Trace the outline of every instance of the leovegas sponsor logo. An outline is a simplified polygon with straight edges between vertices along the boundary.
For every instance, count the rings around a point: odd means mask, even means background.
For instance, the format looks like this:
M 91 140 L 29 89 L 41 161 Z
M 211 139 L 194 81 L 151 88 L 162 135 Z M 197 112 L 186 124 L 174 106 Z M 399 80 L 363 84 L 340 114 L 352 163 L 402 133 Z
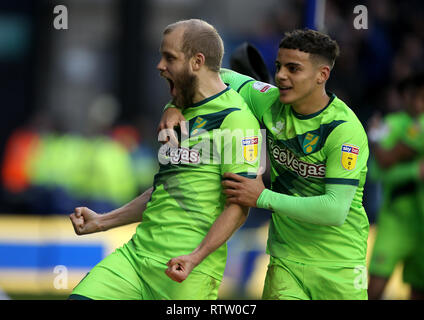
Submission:
M 182 140 L 177 147 L 170 139 L 159 148 L 158 155 L 158 160 L 161 165 L 166 165 L 171 164 L 175 165 L 184 164 L 200 164 L 204 165 L 211 164 L 240 164 L 247 165 L 246 170 L 253 170 L 256 175 L 257 168 L 254 164 L 261 159 L 260 154 L 266 150 L 265 141 L 261 139 L 261 135 L 266 135 L 265 129 L 236 129 L 232 130 L 228 129 L 215 129 L 208 131 L 201 129 L 194 137 L 182 134 Z M 164 129 L 159 132 L 158 141 L 163 141 L 170 137 L 170 130 Z M 266 163 L 261 163 L 261 167 L 266 168 Z M 178 136 L 176 131 L 173 136 Z
M 161 149 L 159 152 L 159 159 L 161 164 L 169 164 L 167 163 L 175 164 L 179 164 L 181 163 L 186 164 L 190 163 L 195 164 L 200 164 L 200 155 L 198 151 L 192 149 L 181 147 L 176 148 Z
M 319 165 L 308 163 L 298 159 L 291 151 L 286 148 L 280 148 L 271 137 L 268 137 L 268 142 L 271 155 L 274 160 L 278 163 L 297 173 L 300 177 L 306 178 L 310 177 L 323 178 L 325 177 L 325 172 L 326 168 L 324 164 Z

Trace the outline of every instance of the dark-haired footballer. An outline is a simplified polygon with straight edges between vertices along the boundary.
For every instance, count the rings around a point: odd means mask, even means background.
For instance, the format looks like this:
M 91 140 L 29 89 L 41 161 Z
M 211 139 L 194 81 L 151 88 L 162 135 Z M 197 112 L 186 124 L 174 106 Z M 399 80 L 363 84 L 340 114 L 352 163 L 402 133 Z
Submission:
M 240 93 L 253 113 L 267 131 L 267 145 L 271 166 L 271 190 L 265 188 L 261 179 L 248 179 L 233 173 L 224 174 L 227 180 L 223 181 L 228 202 L 250 207 L 266 208 L 273 211 L 269 232 L 267 249 L 270 259 L 263 292 L 263 299 L 300 299 L 304 300 L 349 299 L 367 299 L 367 282 L 366 259 L 369 224 L 362 202 L 369 153 L 367 136 L 357 116 L 342 100 L 326 90 L 325 86 L 339 52 L 338 44 L 324 33 L 305 29 L 286 33 L 280 44 L 276 59 L 275 87 L 229 70 L 221 70 L 221 78 Z M 160 124 L 181 122 L 183 118 L 177 108 L 167 108 Z

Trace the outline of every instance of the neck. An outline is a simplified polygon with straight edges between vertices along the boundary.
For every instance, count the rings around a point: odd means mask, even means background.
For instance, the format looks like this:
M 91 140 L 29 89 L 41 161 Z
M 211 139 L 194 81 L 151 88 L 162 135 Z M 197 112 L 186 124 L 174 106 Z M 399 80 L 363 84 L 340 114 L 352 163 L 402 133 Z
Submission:
M 204 71 L 203 73 L 198 75 L 198 86 L 195 94 L 193 99 L 193 103 L 196 103 L 208 98 L 224 90 L 226 86 L 220 78 L 219 73 L 208 71 Z
M 330 98 L 327 94 L 324 87 L 322 90 L 318 90 L 310 95 L 309 95 L 303 99 L 292 104 L 292 107 L 298 114 L 307 115 L 313 114 L 325 108 L 330 100 Z

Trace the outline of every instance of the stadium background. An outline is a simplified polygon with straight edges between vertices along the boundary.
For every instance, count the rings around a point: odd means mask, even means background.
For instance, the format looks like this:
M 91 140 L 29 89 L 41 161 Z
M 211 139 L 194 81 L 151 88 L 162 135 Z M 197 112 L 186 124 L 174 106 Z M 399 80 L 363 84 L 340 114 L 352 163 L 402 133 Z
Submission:
M 422 1 L 280 0 L 152 0 L 148 1 L 90 0 L 20 0 L 0 2 L 0 92 L 1 96 L 0 139 L 1 178 L 0 201 L 0 288 L 4 293 L 3 298 L 22 299 L 58 299 L 66 297 L 75 284 L 101 259 L 132 236 L 136 224 L 99 234 L 76 237 L 67 215 L 78 205 L 85 205 L 99 212 L 105 212 L 125 203 L 150 186 L 156 169 L 156 129 L 164 104 L 169 100 L 168 87 L 155 69 L 160 56 L 158 50 L 163 27 L 177 20 L 195 17 L 204 19 L 216 26 L 225 43 L 224 67 L 229 67 L 229 55 L 242 42 L 249 41 L 261 51 L 272 75 L 279 41 L 285 31 L 306 26 L 315 26 L 325 31 L 338 41 L 342 52 L 328 84 L 328 89 L 347 102 L 357 114 L 365 128 L 371 116 L 376 112 L 386 113 L 400 109 L 394 86 L 397 81 L 423 67 L 424 10 Z M 265 250 L 269 212 L 255 212 L 229 242 L 229 258 L 220 295 L 222 299 L 243 298 L 260 299 L 267 261 Z M 371 225 L 368 254 L 371 253 L 380 198 L 379 184 L 367 182 L 364 201 Z M 409 288 L 401 280 L 399 265 L 385 292 L 386 299 L 408 299 Z M 53 25 L 56 5 L 65 5 L 68 12 L 68 30 L 56 30 Z M 368 29 L 355 29 L 353 23 L 356 16 L 353 11 L 356 5 L 365 5 L 368 10 Z

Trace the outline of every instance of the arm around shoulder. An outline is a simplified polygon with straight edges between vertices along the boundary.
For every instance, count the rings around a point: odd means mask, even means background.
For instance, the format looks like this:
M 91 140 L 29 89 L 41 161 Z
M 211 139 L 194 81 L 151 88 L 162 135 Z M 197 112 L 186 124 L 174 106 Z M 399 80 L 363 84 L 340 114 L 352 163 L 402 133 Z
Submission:
M 266 189 L 262 192 L 257 202 L 258 207 L 274 211 L 274 214 L 285 215 L 291 218 L 301 221 L 319 225 L 336 226 L 341 226 L 346 219 L 357 187 L 350 185 L 327 184 L 325 194 L 317 196 L 307 197 L 299 197 L 282 194 Z

